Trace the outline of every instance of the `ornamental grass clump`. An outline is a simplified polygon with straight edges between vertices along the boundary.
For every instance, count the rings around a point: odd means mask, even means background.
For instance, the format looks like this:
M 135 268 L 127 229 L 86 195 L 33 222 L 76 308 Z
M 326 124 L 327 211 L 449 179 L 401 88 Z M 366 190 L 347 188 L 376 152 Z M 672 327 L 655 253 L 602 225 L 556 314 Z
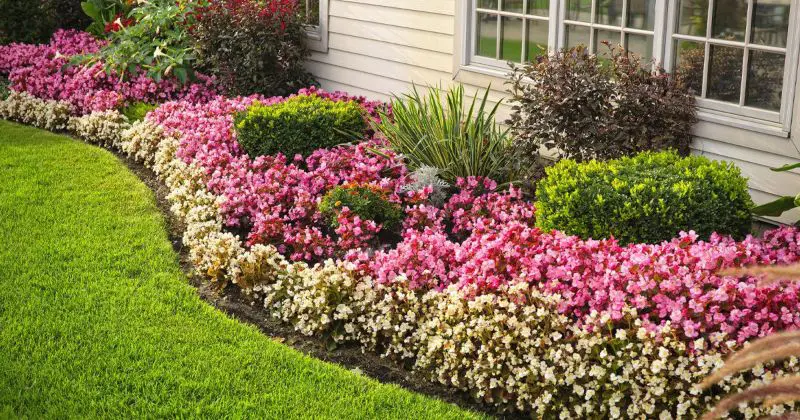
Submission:
M 235 121 L 235 126 L 238 137 L 238 142 L 251 158 L 281 154 L 291 159 L 296 155 L 307 157 L 318 149 L 331 147 L 363 138 L 367 125 L 362 107 L 356 101 L 336 101 L 315 95 L 299 95 L 276 104 L 268 105 L 256 102 L 244 112 L 237 114 Z
M 715 233 L 742 238 L 750 231 L 752 202 L 748 192 L 747 181 L 733 164 L 709 160 L 700 156 L 682 157 L 672 151 L 659 152 L 645 152 L 635 156 L 605 162 L 595 161 L 580 163 L 570 160 L 564 160 L 546 170 L 547 176 L 541 181 L 537 190 L 537 226 L 546 230 L 558 230 L 585 238 L 601 239 L 613 236 L 621 243 L 656 243 L 674 238 L 682 231 L 694 231 L 704 239 Z
M 421 94 L 415 86 L 410 94 L 394 98 L 391 102 L 392 115 L 382 115 L 381 122 L 373 124 L 376 131 L 381 133 L 388 141 L 392 149 L 404 157 L 408 166 L 412 171 L 427 166 L 437 168 L 441 177 L 450 184 L 454 184 L 458 178 L 466 178 L 471 176 L 484 177 L 503 182 L 509 180 L 507 168 L 508 157 L 506 150 L 509 143 L 508 130 L 503 129 L 494 122 L 500 102 L 489 108 L 488 89 L 479 102 L 477 93 L 469 103 L 464 99 L 464 85 L 458 85 L 446 92 L 444 101 L 440 89 L 429 87 L 426 95 Z

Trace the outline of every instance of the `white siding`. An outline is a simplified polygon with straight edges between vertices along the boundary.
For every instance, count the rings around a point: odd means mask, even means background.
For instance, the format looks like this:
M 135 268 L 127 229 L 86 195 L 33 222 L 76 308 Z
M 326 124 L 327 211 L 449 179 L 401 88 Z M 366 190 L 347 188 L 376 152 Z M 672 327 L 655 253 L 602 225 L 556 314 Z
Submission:
M 491 85 L 490 99 L 494 104 L 507 96 L 505 81 L 502 73 L 480 72 L 462 66 L 462 31 L 461 4 L 453 0 L 330 0 L 328 52 L 314 52 L 307 65 L 326 90 L 345 90 L 352 93 L 385 100 L 393 94 L 401 94 L 409 90 L 412 82 L 421 85 L 438 85 L 447 86 L 455 81 L 465 84 L 468 91 L 482 91 Z M 761 133 L 702 120 L 695 128 L 696 140 L 693 145 L 695 152 L 712 158 L 734 162 L 750 180 L 751 194 L 758 204 L 782 195 L 795 194 L 800 190 L 800 171 L 785 173 L 772 172 L 768 168 L 800 161 L 800 114 L 794 118 L 792 136 L 788 138 Z M 795 211 L 779 220 L 785 222 L 800 219 L 800 212 Z M 510 111 L 509 105 L 502 105 L 498 116 L 504 121 Z M 800 98 L 795 98 L 795 111 L 797 115 Z

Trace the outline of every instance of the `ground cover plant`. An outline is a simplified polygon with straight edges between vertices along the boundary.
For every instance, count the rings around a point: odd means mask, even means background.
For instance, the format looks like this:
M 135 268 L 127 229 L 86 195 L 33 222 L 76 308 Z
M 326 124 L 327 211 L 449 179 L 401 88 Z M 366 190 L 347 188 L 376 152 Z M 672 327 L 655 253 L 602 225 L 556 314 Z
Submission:
M 0 166 L 4 167 L 0 185 L 0 240 L 16 246 L 0 250 L 0 366 L 0 411 L 4 416 L 38 418 L 61 417 L 241 417 L 300 418 L 312 413 L 321 418 L 361 417 L 392 418 L 478 418 L 472 413 L 392 386 L 382 385 L 347 370 L 306 357 L 203 303 L 182 273 L 151 192 L 110 153 L 64 137 L 0 120 Z
M 701 393 L 694 385 L 720 364 L 727 353 L 774 331 L 800 328 L 800 286 L 759 285 L 756 277 L 724 275 L 717 270 L 755 264 L 778 265 L 800 261 L 800 231 L 785 227 L 739 240 L 714 233 L 703 239 L 690 230 L 663 242 L 622 244 L 614 239 L 586 239 L 536 227 L 536 209 L 515 186 L 498 187 L 497 181 L 483 177 L 457 177 L 442 202 L 431 200 L 435 182 L 425 183 L 408 168 L 409 160 L 378 134 L 359 143 L 317 150 L 306 157 L 249 156 L 237 139 L 234 117 L 257 101 L 268 106 L 290 101 L 291 97 L 218 97 L 206 102 L 183 99 L 164 103 L 138 123 L 125 125 L 114 111 L 73 117 L 69 124 L 86 141 L 112 146 L 151 166 L 171 192 L 172 211 L 187 224 L 184 242 L 196 271 L 211 281 L 235 283 L 263 301 L 268 313 L 293 325 L 298 331 L 337 343 L 354 342 L 429 375 L 431 380 L 468 391 L 487 403 L 523 410 L 542 417 L 698 417 L 727 393 L 772 380 L 775 375 L 796 373 L 800 367 L 794 358 L 727 377 L 719 387 Z M 381 224 L 349 212 L 339 212 L 334 230 L 319 204 L 331 190 L 355 184 L 384 192 L 386 200 L 403 210 L 400 238 L 382 240 Z M 371 118 L 390 119 L 380 103 L 312 89 L 298 92 L 298 96 L 314 95 L 337 101 L 356 101 Z M 3 102 L 4 118 L 21 118 L 16 111 L 61 104 L 18 94 Z M 746 417 L 784 413 L 792 405 L 750 406 L 739 409 Z

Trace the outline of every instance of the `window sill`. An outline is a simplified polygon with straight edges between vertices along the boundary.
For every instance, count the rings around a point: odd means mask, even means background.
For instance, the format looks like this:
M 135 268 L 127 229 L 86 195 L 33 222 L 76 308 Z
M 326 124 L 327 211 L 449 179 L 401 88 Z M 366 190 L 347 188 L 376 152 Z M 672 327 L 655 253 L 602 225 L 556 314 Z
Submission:
M 698 120 L 720 124 L 746 130 L 770 135 L 783 138 L 789 138 L 790 132 L 786 130 L 779 124 L 754 120 L 743 116 L 721 113 L 711 110 L 699 108 L 697 114 Z
M 322 30 L 320 26 L 306 26 L 305 30 L 306 34 L 307 42 L 308 47 L 313 51 L 327 53 L 328 49 L 327 40 L 322 35 Z
M 466 72 L 476 73 L 492 77 L 505 79 L 509 76 L 510 69 L 503 70 L 497 67 L 495 67 L 471 63 L 473 64 L 463 65 L 459 66 L 459 71 L 468 71 Z

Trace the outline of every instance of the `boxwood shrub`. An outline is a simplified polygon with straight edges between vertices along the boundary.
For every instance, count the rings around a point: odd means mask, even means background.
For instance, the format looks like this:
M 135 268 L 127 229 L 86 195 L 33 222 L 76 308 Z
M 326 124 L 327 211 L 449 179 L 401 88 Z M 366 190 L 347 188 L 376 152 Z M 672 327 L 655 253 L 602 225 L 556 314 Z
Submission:
M 315 150 L 349 142 L 364 135 L 367 127 L 362 107 L 354 101 L 335 101 L 314 95 L 299 95 L 277 104 L 267 105 L 256 102 L 248 110 L 237 115 L 235 121 L 235 126 L 238 136 L 238 141 L 248 155 L 253 158 L 264 155 L 274 155 L 280 152 L 291 159 L 297 154 L 308 156 Z
M 323 197 L 318 206 L 319 211 L 328 221 L 332 228 L 338 227 L 337 218 L 343 208 L 347 207 L 353 214 L 357 215 L 363 220 L 371 220 L 382 225 L 386 231 L 392 231 L 400 226 L 403 216 L 403 211 L 399 205 L 389 201 L 387 192 L 376 186 L 368 184 L 346 184 L 332 189 Z
M 158 106 L 153 104 L 149 104 L 144 102 L 135 102 L 122 109 L 121 113 L 126 116 L 131 123 L 143 120 L 148 112 L 155 110 Z
M 635 156 L 602 162 L 594 160 L 582 164 L 571 160 L 563 160 L 546 170 L 546 177 L 541 181 L 537 190 L 537 225 L 544 230 L 555 229 L 584 238 L 602 239 L 612 236 L 624 244 L 633 242 L 654 243 L 673 238 L 680 232 L 693 230 L 704 239 L 714 232 L 740 238 L 749 232 L 751 225 L 750 209 L 754 206 L 748 192 L 746 180 L 733 164 L 710 160 L 700 156 L 681 157 L 673 151 L 639 153 Z

